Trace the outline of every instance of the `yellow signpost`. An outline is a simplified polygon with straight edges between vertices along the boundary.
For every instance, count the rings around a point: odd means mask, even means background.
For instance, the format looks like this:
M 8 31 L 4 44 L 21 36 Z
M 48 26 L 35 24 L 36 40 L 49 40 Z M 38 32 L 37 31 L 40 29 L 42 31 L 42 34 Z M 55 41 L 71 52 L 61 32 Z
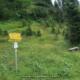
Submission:
M 20 33 L 9 33 L 10 41 L 14 41 L 15 42 L 16 41 L 17 42 L 21 41 L 22 38 Z
M 14 42 L 14 46 L 13 46 L 15 50 L 15 61 L 16 71 L 17 73 L 18 67 L 18 61 L 17 57 L 18 59 L 17 54 L 18 42 L 21 41 L 22 38 L 20 33 L 13 32 L 15 33 L 9 33 L 9 41 L 10 41 Z

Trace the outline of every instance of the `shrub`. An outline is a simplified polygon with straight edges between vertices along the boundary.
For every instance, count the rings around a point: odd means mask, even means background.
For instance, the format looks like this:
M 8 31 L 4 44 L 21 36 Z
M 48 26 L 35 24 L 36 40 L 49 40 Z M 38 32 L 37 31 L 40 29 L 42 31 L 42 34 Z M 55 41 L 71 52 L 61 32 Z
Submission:
M 32 36 L 34 33 L 31 28 L 32 27 L 29 27 L 23 31 L 22 32 L 21 34 L 27 36 Z
M 25 35 L 25 31 L 22 31 L 21 34 L 22 36 Z
M 42 35 L 40 30 L 38 30 L 36 34 L 38 37 L 42 37 L 40 36 Z
M 3 31 L 0 27 L 0 35 L 2 35 Z
M 22 27 L 26 26 L 26 20 L 24 18 L 22 21 Z
M 9 31 L 5 30 L 0 29 L 0 35 L 3 36 L 8 36 L 8 32 Z
M 3 32 L 3 36 L 8 36 L 8 31 L 4 30 Z
M 32 27 L 28 27 L 26 30 L 25 34 L 28 36 L 32 36 L 33 34 L 33 32 L 31 28 Z
M 53 35 L 55 33 L 55 29 L 56 28 L 52 27 L 51 32 Z

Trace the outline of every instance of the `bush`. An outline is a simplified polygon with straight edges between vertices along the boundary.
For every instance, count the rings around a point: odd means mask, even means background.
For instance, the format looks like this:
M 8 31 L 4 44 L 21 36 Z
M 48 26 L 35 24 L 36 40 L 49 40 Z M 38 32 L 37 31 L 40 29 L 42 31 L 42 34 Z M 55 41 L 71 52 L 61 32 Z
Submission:
M 80 34 L 79 36 L 80 32 L 80 27 L 78 25 L 76 26 L 73 25 L 75 24 L 71 25 L 68 29 L 66 35 L 65 33 L 65 38 L 69 43 L 71 46 L 76 46 L 80 44 Z
M 8 36 L 8 31 L 4 30 L 4 32 L 1 28 L 0 30 L 0 35 L 3 36 Z
M 22 36 L 25 35 L 25 31 L 22 31 L 21 34 Z
M 21 34 L 27 36 L 32 36 L 34 33 L 31 28 L 32 27 L 29 27 L 23 31 L 22 32 Z
M 31 27 L 29 27 L 26 29 L 26 33 L 24 33 L 28 36 L 32 36 L 33 35 L 33 31 L 32 31 Z
M 38 30 L 36 34 L 38 37 L 42 37 L 40 36 L 42 35 L 40 30 Z
M 51 32 L 53 35 L 55 33 L 55 29 L 56 28 L 52 27 Z
M 26 20 L 24 18 L 22 21 L 22 27 L 26 26 Z
M 3 36 L 8 36 L 8 31 L 4 30 L 3 32 Z
M 4 30 L 0 29 L 0 35 L 2 35 L 3 31 Z

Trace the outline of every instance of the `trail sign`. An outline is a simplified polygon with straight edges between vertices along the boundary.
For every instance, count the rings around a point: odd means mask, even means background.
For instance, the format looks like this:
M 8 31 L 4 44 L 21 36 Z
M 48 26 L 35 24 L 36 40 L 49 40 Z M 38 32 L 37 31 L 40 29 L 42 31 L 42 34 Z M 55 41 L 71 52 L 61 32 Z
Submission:
M 15 33 L 9 33 L 9 40 L 15 43 L 13 45 L 15 52 L 15 63 L 16 73 L 18 69 L 18 59 L 17 52 L 18 46 L 18 42 L 21 41 L 22 38 L 20 33 L 19 33 L 13 32 Z
M 8 40 L 13 41 L 19 42 L 20 41 L 21 41 L 22 38 L 20 33 L 15 33 L 17 32 L 13 33 L 9 33 L 9 37 L 10 39 Z

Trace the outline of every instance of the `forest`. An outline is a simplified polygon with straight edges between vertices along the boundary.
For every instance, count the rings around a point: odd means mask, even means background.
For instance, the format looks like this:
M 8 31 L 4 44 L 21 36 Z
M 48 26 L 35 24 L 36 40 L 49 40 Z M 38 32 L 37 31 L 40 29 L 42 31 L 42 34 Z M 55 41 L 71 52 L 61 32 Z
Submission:
M 80 12 L 80 1 L 78 0 L 0 0 L 0 80 L 80 80 L 80 70 L 79 72 L 80 66 L 80 61 L 79 63 L 80 57 Z M 21 35 L 22 39 L 22 40 L 18 42 L 19 47 L 17 53 L 17 64 L 15 61 L 15 53 L 13 43 L 16 41 L 9 41 L 10 37 L 9 36 L 10 33 L 18 33 Z M 17 65 L 17 72 L 16 69 L 16 63 Z

